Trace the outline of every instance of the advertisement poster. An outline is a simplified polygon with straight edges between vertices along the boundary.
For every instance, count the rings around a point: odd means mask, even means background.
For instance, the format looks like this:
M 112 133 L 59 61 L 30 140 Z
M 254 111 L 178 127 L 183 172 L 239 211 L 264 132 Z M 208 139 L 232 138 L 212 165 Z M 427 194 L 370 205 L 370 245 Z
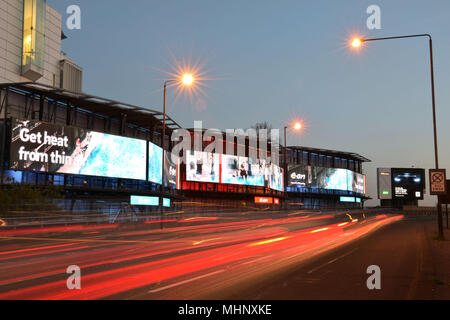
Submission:
M 410 169 L 392 168 L 392 189 L 394 198 L 400 198 L 414 200 L 423 200 L 425 187 L 425 169 Z
M 365 194 L 365 175 L 351 171 L 346 169 L 318 167 L 302 165 L 295 165 L 293 166 L 289 166 L 288 175 L 288 186 L 293 187 L 320 188 L 330 190 L 335 190 L 350 191 L 361 194 Z
M 158 184 L 162 184 L 162 163 L 163 149 L 155 144 L 149 141 L 148 146 L 148 181 Z
M 186 157 L 186 180 L 189 181 L 205 182 L 218 183 L 220 182 L 220 163 L 219 165 L 220 158 L 219 154 L 202 152 L 198 151 L 188 151 Z
M 172 161 L 171 153 L 166 151 L 164 151 L 164 182 L 165 186 L 174 187 L 176 187 L 177 183 L 177 179 L 179 170 L 178 164 L 179 166 L 179 160 L 175 162 Z
M 231 184 L 235 184 L 253 186 L 264 186 L 265 178 L 265 160 L 257 160 L 255 161 L 250 158 L 245 157 L 241 157 L 230 155 L 222 155 L 222 183 Z
M 91 131 L 36 121 L 26 121 L 14 120 L 12 126 L 10 157 L 10 169 L 55 173 L 88 175 L 106 177 L 145 180 L 145 165 L 146 161 L 145 148 L 146 141 Z
M 273 164 L 271 166 L 271 173 L 269 181 L 269 187 L 272 189 L 279 191 L 283 191 L 283 169 L 280 167 Z
M 309 185 L 307 177 L 308 177 L 308 171 L 312 167 L 308 166 L 299 165 L 295 166 L 289 166 L 288 169 L 288 186 L 299 187 L 306 187 Z

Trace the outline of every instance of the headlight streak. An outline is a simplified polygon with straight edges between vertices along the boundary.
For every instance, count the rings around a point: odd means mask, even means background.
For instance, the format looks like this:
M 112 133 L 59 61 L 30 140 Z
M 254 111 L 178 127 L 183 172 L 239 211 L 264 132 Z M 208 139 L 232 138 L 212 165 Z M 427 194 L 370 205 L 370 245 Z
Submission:
M 251 246 L 247 242 L 230 244 L 225 247 L 211 248 L 205 245 L 205 250 L 193 253 L 181 253 L 186 247 L 169 248 L 161 251 L 159 253 L 180 251 L 180 255 L 174 257 L 164 258 L 153 261 L 124 266 L 118 265 L 115 269 L 88 273 L 84 276 L 82 289 L 78 291 L 66 291 L 65 286 L 65 281 L 56 281 L 7 292 L 0 293 L 0 299 L 97 299 L 157 282 L 163 281 L 201 271 L 209 272 L 210 269 L 231 262 L 236 263 L 242 260 L 247 261 L 252 257 L 264 257 L 268 255 L 276 255 L 271 261 L 280 261 L 284 259 L 314 255 L 352 240 L 390 222 L 403 218 L 403 216 L 381 218 L 377 217 L 375 222 L 365 225 L 361 225 L 356 229 L 347 232 L 341 227 L 355 225 L 357 221 L 334 224 L 319 228 L 304 229 L 290 232 L 285 230 L 283 235 L 270 237 L 270 232 L 266 234 L 266 239 L 255 242 Z M 79 264 L 82 269 L 119 262 L 125 262 L 133 258 L 137 259 L 139 255 L 127 257 L 120 256 L 100 261 L 94 257 L 90 257 L 95 261 L 90 264 Z M 158 255 L 157 251 L 149 253 L 141 253 L 142 257 Z M 218 241 L 211 241 L 209 245 L 223 243 Z M 280 224 L 289 223 L 279 218 Z M 111 253 L 117 255 L 117 250 L 111 249 Z M 143 251 L 147 246 L 141 245 Z M 279 233 L 280 231 L 273 230 L 272 232 Z M 252 236 L 262 236 L 257 233 Z M 211 240 L 225 240 L 223 239 L 207 239 Z M 60 264 L 65 259 L 60 258 Z M 180 245 L 173 242 L 171 245 Z M 222 259 L 214 259 L 218 256 Z M 345 237 L 341 235 L 350 235 Z

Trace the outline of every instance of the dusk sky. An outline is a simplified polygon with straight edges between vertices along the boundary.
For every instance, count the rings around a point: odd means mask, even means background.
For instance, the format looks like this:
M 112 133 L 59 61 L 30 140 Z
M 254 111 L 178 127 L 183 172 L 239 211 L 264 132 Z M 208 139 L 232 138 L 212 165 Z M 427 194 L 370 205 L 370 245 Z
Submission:
M 367 42 L 361 50 L 350 49 L 349 42 L 353 35 L 368 37 L 429 33 L 433 36 L 440 164 L 442 168 L 450 168 L 450 128 L 448 124 L 450 117 L 450 4 L 448 0 L 419 1 L 405 0 L 390 1 L 370 0 L 313 1 L 299 0 L 292 1 L 230 0 L 100 1 L 48 0 L 49 4 L 62 13 L 64 33 L 69 37 L 62 44 L 63 49 L 72 60 L 83 68 L 83 92 L 158 110 L 162 109 L 162 82 L 168 76 L 162 71 L 173 72 L 174 60 L 199 62 L 206 77 L 204 92 L 191 99 L 176 96 L 175 87 L 168 90 L 168 114 L 183 127 L 193 127 L 194 120 L 203 120 L 204 127 L 226 128 L 247 128 L 259 121 L 267 121 L 280 130 L 296 118 L 303 119 L 308 127 L 301 134 L 288 134 L 288 144 L 355 152 L 373 160 L 363 167 L 368 179 L 368 195 L 375 199 L 366 205 L 376 205 L 376 167 L 403 167 L 434 168 L 434 157 L 428 43 L 426 38 Z M 68 30 L 66 26 L 66 8 L 74 3 L 81 7 L 81 30 Z M 373 4 L 381 7 L 381 30 L 369 30 L 366 25 L 368 6 Z M 421 205 L 435 204 L 436 197 L 426 197 Z

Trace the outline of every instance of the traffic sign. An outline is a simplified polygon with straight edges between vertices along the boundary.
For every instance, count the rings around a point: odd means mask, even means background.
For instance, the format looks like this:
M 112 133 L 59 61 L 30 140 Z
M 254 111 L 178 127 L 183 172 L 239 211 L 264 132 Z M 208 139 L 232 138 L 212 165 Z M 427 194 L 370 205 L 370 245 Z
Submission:
M 430 190 L 430 195 L 444 195 L 447 193 L 446 182 L 446 173 L 445 169 L 431 169 L 429 170 Z

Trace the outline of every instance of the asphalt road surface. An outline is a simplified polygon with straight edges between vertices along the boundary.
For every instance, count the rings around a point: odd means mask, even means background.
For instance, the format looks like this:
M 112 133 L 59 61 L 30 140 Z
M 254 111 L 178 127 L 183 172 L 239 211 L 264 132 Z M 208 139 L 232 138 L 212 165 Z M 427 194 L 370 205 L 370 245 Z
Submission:
M 138 224 L 74 225 L 0 231 L 0 299 L 378 299 L 433 298 L 432 270 L 428 269 L 430 256 L 422 224 L 433 222 L 423 218 L 405 218 L 399 215 L 349 215 L 345 214 L 292 212 L 281 216 L 274 215 L 233 217 L 194 217 L 178 220 L 165 219 L 163 230 L 161 220 Z M 381 269 L 381 290 L 367 290 L 366 281 L 369 276 L 366 272 L 368 265 L 378 265 Z M 67 284 L 76 284 L 72 273 L 66 273 L 69 266 L 79 266 L 81 288 L 69 290 Z

